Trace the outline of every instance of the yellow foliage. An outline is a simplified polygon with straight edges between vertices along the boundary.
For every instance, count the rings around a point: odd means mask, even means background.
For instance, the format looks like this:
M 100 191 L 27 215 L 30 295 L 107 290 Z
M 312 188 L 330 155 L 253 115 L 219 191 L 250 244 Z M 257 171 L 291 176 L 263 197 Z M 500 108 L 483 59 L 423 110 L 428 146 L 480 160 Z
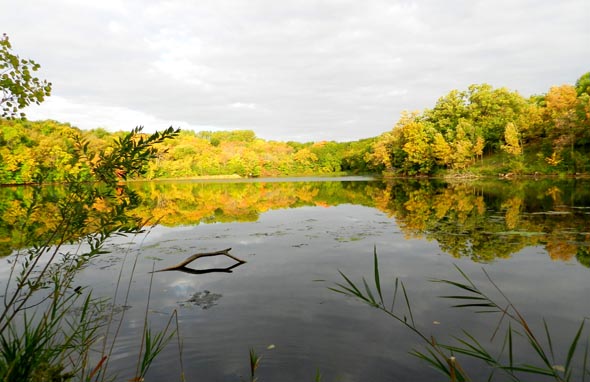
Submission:
M 434 156 L 436 160 L 437 164 L 446 166 L 451 164 L 453 161 L 453 150 L 449 144 L 440 132 L 434 136 L 434 140 L 432 148 Z
M 552 157 L 546 157 L 545 160 L 549 165 L 553 166 L 557 166 L 562 160 L 560 154 L 556 152 L 553 152 L 551 156 Z
M 520 134 L 515 124 L 511 122 L 506 125 L 505 132 L 505 138 L 506 144 L 501 146 L 502 150 L 512 155 L 518 156 L 522 154 L 522 146 L 520 140 Z
M 506 227 L 511 230 L 516 228 L 520 220 L 521 213 L 521 209 L 523 204 L 523 199 L 515 196 L 507 200 L 502 204 L 502 208 L 506 208 L 505 219 Z

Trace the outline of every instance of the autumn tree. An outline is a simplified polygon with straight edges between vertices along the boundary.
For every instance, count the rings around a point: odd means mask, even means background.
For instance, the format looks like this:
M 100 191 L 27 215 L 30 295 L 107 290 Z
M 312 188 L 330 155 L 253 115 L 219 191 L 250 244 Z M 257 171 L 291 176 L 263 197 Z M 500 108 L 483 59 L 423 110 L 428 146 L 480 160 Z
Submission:
M 527 102 L 518 92 L 512 91 L 504 87 L 495 89 L 490 85 L 486 84 L 480 85 L 471 85 L 468 89 L 468 94 L 470 113 L 470 119 L 473 124 L 479 128 L 490 149 L 497 149 L 501 144 L 504 131 L 506 124 L 512 122 L 516 122 L 519 118 Z
M 446 167 L 451 166 L 453 162 L 453 149 L 449 143 L 448 143 L 441 132 L 437 132 L 434 136 L 432 147 L 432 151 L 435 158 L 437 164 L 441 166 Z
M 504 128 L 507 123 L 518 121 L 527 105 L 527 101 L 517 93 L 504 88 L 495 89 L 489 84 L 469 85 L 466 91 L 453 90 L 438 100 L 434 108 L 424 112 L 424 119 L 430 122 L 436 131 L 441 133 L 448 143 L 454 142 L 457 127 L 462 121 L 471 127 L 464 131 L 471 140 L 471 144 L 475 146 L 478 136 L 490 153 L 499 148 L 502 142 Z
M 12 52 L 12 46 L 7 35 L 3 34 L 0 38 L 0 104 L 1 112 L 0 117 L 11 119 L 17 117 L 25 117 L 24 113 L 18 111 L 33 103 L 40 104 L 51 92 L 51 83 L 40 79 L 33 75 L 40 67 L 35 61 L 21 58 Z
M 400 134 L 400 142 L 402 150 L 406 153 L 405 162 L 403 168 L 406 173 L 411 175 L 420 174 L 429 174 L 434 166 L 434 159 L 432 155 L 432 149 L 431 145 L 434 133 L 430 124 L 419 119 L 419 114 L 415 112 L 410 113 L 404 112 L 394 129 L 398 129 Z
M 475 156 L 474 145 L 470 136 L 469 132 L 473 130 L 472 124 L 463 119 L 457 124 L 455 138 L 453 144 L 453 167 L 457 169 L 464 169 L 473 162 Z
M 579 96 L 585 93 L 586 94 L 590 95 L 590 72 L 588 72 L 584 74 L 576 81 L 575 86 L 578 97 Z
M 502 150 L 503 150 L 509 154 L 515 156 L 521 156 L 523 151 L 520 138 L 520 134 L 515 124 L 513 123 L 508 123 L 505 130 L 505 144 L 501 146 Z
M 448 94 L 438 99 L 433 109 L 424 111 L 424 118 L 435 126 L 436 130 L 446 137 L 453 135 L 456 127 L 460 120 L 470 117 L 465 93 L 458 90 L 451 90 Z
M 372 143 L 369 151 L 365 154 L 363 160 L 373 168 L 379 171 L 393 171 L 392 156 L 397 139 L 393 132 L 389 131 L 382 134 Z
M 570 85 L 563 85 L 551 87 L 545 98 L 546 104 L 544 111 L 545 125 L 547 130 L 547 136 L 551 139 L 554 151 L 561 153 L 565 153 L 569 156 L 569 160 L 574 166 L 575 173 L 575 155 L 574 151 L 577 139 L 583 135 L 584 131 L 584 126 L 580 122 L 576 111 L 579 104 L 576 88 Z

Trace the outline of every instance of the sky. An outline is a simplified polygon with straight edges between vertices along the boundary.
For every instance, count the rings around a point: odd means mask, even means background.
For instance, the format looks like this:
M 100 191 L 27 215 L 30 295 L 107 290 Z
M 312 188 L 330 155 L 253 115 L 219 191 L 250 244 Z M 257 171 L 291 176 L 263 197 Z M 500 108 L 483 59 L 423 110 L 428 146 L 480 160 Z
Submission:
M 392 129 L 403 110 L 420 110 L 433 107 L 437 99 L 453 89 L 465 90 L 468 85 L 485 83 L 518 91 L 524 96 L 546 93 L 552 85 L 572 84 L 590 68 L 590 0 L 448 0 L 403 1 L 399 0 L 279 0 L 127 0 L 0 0 L 0 33 L 8 33 L 14 53 L 42 64 L 38 76 L 53 82 L 53 93 L 44 103 L 25 108 L 29 120 L 52 119 L 85 129 L 101 127 L 111 131 L 128 130 L 141 124 L 149 132 L 172 126 L 199 131 L 249 129 L 262 139 L 301 142 L 326 140 L 347 141 L 376 136 Z

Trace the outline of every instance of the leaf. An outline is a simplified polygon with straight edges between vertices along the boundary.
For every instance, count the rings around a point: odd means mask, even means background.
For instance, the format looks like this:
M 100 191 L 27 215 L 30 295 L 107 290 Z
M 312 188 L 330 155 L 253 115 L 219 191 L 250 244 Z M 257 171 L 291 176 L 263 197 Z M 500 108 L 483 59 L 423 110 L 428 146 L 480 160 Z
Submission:
M 570 365 L 574 354 L 576 350 L 579 339 L 584 327 L 585 321 L 583 319 L 578 330 L 570 346 L 566 360 L 565 367 L 566 370 L 569 370 Z
M 554 353 L 551 336 L 548 328 L 546 320 L 543 317 L 543 322 L 544 328 L 546 335 L 547 340 L 553 361 L 555 358 Z
M 524 364 L 526 365 L 509 367 L 505 366 L 501 366 L 502 369 L 512 371 L 518 371 L 523 372 L 540 375 L 555 376 L 555 374 L 553 370 L 549 371 L 535 366 Z
M 380 279 L 380 275 L 378 263 L 378 259 L 377 255 L 376 246 L 374 246 L 374 276 L 376 289 L 380 299 L 381 305 L 384 305 L 384 302 L 381 288 Z

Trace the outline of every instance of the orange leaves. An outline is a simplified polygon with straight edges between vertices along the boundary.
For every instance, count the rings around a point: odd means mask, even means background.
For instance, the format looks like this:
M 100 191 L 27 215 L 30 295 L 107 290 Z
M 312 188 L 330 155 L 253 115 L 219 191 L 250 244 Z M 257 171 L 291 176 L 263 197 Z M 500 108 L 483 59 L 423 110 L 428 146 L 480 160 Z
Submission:
M 574 109 L 577 102 L 577 95 L 575 87 L 568 85 L 563 85 L 559 86 L 552 86 L 546 96 L 547 112 L 554 118 L 558 118 L 564 116 Z

